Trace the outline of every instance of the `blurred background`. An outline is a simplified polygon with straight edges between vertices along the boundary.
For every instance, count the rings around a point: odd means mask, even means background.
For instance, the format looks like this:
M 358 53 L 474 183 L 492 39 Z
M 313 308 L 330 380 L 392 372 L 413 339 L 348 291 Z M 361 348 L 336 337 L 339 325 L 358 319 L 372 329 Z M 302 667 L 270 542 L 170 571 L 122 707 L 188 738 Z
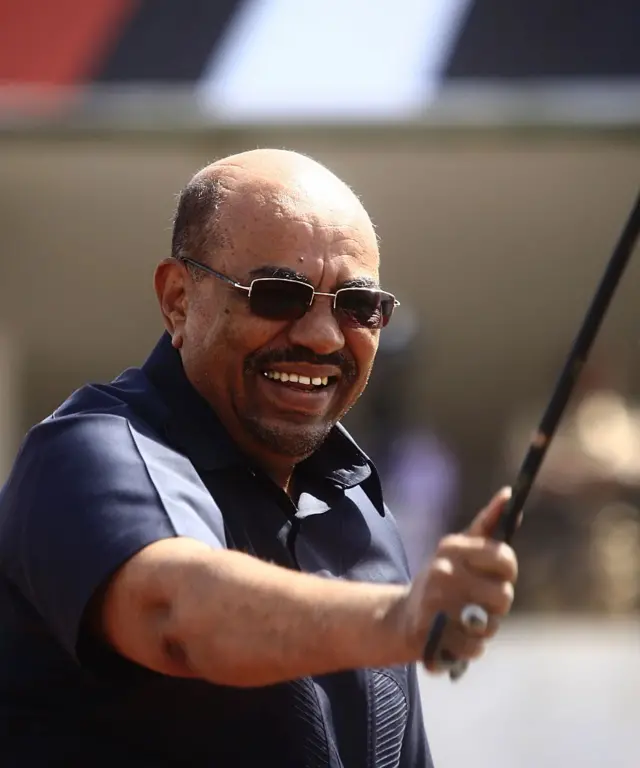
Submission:
M 175 195 L 199 167 L 230 153 L 268 145 L 305 152 L 325 164 L 356 189 L 377 225 L 382 244 L 383 284 L 403 302 L 383 338 L 371 385 L 345 423 L 379 464 L 389 503 L 399 521 L 412 565 L 427 559 L 441 534 L 462 526 L 499 486 L 512 480 L 640 184 L 640 2 L 636 0 L 81 0 L 0 0 L 0 479 L 7 474 L 24 432 L 85 381 L 108 379 L 143 361 L 162 330 L 151 282 L 154 264 L 168 254 Z M 445 679 L 422 679 L 425 714 L 437 768 L 453 768 L 473 759 L 474 768 L 639 766 L 640 696 L 640 257 L 636 252 L 541 473 L 516 544 L 522 566 L 516 607 L 488 654 L 454 687 Z

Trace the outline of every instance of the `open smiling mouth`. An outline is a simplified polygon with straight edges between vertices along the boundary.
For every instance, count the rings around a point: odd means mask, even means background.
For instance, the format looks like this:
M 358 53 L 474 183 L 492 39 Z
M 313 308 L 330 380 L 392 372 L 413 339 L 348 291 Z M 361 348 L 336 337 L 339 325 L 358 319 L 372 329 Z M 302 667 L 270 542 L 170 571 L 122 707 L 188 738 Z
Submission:
M 305 420 L 309 418 L 316 419 L 325 416 L 337 390 L 341 376 L 339 370 L 335 369 L 337 375 L 330 375 L 331 369 L 319 369 L 314 371 L 309 366 L 305 369 L 282 371 L 271 368 L 263 369 L 259 375 L 259 389 L 268 404 L 279 412 L 289 414 L 288 418 Z
M 335 384 L 338 380 L 338 376 L 319 376 L 313 377 L 297 373 L 268 370 L 261 373 L 267 379 L 290 389 L 309 392 L 320 391 Z

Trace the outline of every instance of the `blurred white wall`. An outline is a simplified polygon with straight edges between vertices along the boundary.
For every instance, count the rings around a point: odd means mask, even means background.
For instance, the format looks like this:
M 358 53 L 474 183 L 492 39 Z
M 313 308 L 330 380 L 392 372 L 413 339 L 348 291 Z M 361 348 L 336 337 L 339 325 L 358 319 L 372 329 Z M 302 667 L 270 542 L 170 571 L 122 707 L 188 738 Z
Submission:
M 640 764 L 640 740 L 637 733 L 640 720 L 640 621 L 527 619 L 508 620 L 483 657 L 472 665 L 463 679 L 453 684 L 445 677 L 420 676 L 424 713 L 436 768 L 638 768 Z

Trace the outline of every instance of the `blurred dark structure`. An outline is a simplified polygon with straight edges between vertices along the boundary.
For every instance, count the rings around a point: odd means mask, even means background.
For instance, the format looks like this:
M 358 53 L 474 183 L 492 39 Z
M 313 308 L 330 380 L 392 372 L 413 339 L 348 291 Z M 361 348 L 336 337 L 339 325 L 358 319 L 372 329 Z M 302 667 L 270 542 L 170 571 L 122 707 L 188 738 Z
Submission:
M 521 560 L 521 576 L 518 587 L 517 607 L 530 610 L 596 612 L 626 614 L 640 611 L 640 404 L 630 391 L 628 377 L 629 361 L 617 355 L 614 349 L 600 348 L 584 368 L 572 400 L 550 448 L 526 511 L 524 526 L 517 538 L 517 547 Z M 521 410 L 508 431 L 505 455 L 509 471 L 514 475 L 526 444 L 537 423 L 532 407 Z

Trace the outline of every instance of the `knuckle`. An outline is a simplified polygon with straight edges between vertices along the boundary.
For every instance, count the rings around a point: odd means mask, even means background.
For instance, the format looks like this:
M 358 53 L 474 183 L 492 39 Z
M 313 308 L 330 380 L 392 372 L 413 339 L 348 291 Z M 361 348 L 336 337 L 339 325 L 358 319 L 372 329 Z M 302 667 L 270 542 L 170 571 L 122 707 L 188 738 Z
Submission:
M 446 553 L 460 549 L 462 545 L 464 538 L 461 534 L 454 533 L 447 535 L 441 539 L 438 549 L 439 552 Z
M 431 568 L 431 572 L 435 575 L 440 577 L 444 576 L 448 577 L 452 575 L 454 570 L 453 565 L 450 559 L 444 556 L 438 556 L 432 563 Z
M 514 584 L 518 580 L 519 572 L 519 566 L 517 558 L 514 552 L 512 559 L 512 578 L 510 579 Z
M 518 574 L 518 566 L 516 554 L 512 548 L 506 544 L 501 544 L 498 553 L 501 564 L 504 570 L 505 576 L 509 581 L 515 582 Z
M 514 589 L 512 584 L 508 581 L 502 583 L 502 585 L 496 601 L 496 606 L 497 612 L 501 615 L 507 614 L 511 608 L 514 600 Z

